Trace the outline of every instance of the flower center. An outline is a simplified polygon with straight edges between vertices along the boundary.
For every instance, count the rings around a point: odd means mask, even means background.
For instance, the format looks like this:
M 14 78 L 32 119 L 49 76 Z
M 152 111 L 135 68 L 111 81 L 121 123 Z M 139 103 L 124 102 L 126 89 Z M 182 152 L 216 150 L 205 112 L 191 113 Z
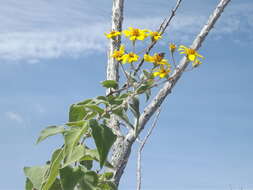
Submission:
M 154 58 L 155 62 L 159 62 L 162 61 L 163 57 L 163 55 L 157 54 L 153 56 L 155 57 Z
M 133 29 L 132 34 L 134 36 L 139 36 L 140 34 L 138 29 Z
M 152 36 L 155 36 L 153 37 L 158 36 L 158 32 L 153 32 Z
M 196 53 L 197 52 L 193 49 L 188 49 L 188 54 L 195 55 Z
M 134 58 L 134 53 L 129 53 L 129 56 L 130 58 Z
M 122 55 L 123 54 L 119 51 L 116 51 L 115 54 L 116 57 L 121 57 Z

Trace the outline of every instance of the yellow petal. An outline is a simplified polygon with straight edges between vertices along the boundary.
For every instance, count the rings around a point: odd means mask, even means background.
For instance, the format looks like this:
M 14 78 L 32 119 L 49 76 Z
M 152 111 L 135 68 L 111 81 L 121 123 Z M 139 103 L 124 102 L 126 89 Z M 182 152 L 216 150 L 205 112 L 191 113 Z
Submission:
M 125 50 L 125 46 L 123 45 L 120 46 L 120 51 L 124 52 Z
M 160 72 L 154 72 L 153 75 L 155 77 L 160 75 Z
M 124 30 L 123 33 L 127 36 L 131 35 L 130 34 L 130 31 L 126 30 Z
M 160 73 L 159 77 L 160 76 L 162 78 L 163 78 L 168 74 L 166 73 Z
M 144 60 L 148 62 L 154 62 L 154 61 L 153 57 L 147 54 L 144 55 Z
M 191 61 L 195 61 L 196 57 L 195 55 L 190 54 L 189 56 L 188 54 L 188 59 Z
M 205 58 L 203 56 L 197 53 L 196 52 L 196 56 L 200 57 L 201 58 Z

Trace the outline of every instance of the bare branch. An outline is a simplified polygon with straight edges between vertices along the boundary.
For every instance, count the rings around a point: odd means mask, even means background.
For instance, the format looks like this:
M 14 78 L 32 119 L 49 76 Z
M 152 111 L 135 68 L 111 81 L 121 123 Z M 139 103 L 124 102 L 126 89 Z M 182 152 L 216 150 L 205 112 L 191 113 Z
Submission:
M 121 42 L 121 37 L 120 35 L 115 39 L 110 39 L 109 44 L 108 51 L 107 76 L 107 80 L 112 80 L 119 81 L 119 63 L 111 56 L 115 50 L 118 50 L 120 46 Z M 113 0 L 112 3 L 112 23 L 111 30 L 122 31 L 123 14 L 124 6 L 124 0 Z M 119 122 L 115 116 L 114 114 L 111 118 L 109 126 L 117 136 L 117 139 L 113 146 L 112 151 L 112 158 L 111 158 L 113 166 L 115 166 L 116 165 L 115 160 L 117 160 L 117 152 L 123 150 L 118 150 L 119 146 L 123 143 L 124 139 L 121 134 L 119 123 Z M 108 89 L 106 93 L 110 94 L 111 89 Z
M 118 81 L 119 77 L 118 70 L 119 64 L 118 66 L 118 61 L 117 61 L 113 58 L 111 56 L 114 51 L 119 49 L 121 43 L 121 39 L 120 35 L 114 40 L 115 39 L 110 39 L 108 51 L 108 55 L 107 74 L 107 80 L 114 80 Z M 112 25 L 111 30 L 121 31 L 122 29 L 123 16 L 124 0 L 113 0 L 112 11 Z
M 164 19 L 164 20 L 161 24 L 158 30 L 159 33 L 160 31 L 162 35 L 163 34 L 169 25 L 176 13 L 176 12 L 180 5 L 182 1 L 183 0 L 177 0 L 177 2 L 174 9 L 171 12 L 171 14 L 168 19 Z M 153 41 L 148 48 L 147 48 L 145 53 L 148 54 L 149 54 L 151 50 L 155 45 L 157 42 L 158 41 Z M 140 63 L 137 67 L 134 72 L 134 77 L 137 74 L 144 62 L 144 58 L 143 58 Z
M 166 82 L 162 88 L 148 106 L 145 108 L 143 113 L 141 114 L 139 126 L 140 130 L 138 132 L 139 134 L 145 125 L 160 106 L 164 100 L 171 91 L 174 86 L 184 71 L 188 64 L 186 58 L 183 58 L 175 71 L 171 76 L 171 80 Z M 114 156 L 112 160 L 115 168 L 114 177 L 113 181 L 118 185 L 121 177 L 123 174 L 130 155 L 132 146 L 137 136 L 133 131 L 130 131 L 125 138 L 117 144 L 116 150 L 114 150 Z M 211 15 L 206 25 L 202 29 L 199 35 L 198 34 L 192 45 L 192 48 L 198 49 L 201 45 L 205 38 L 207 36 L 211 29 L 219 18 L 221 14 L 226 6 L 231 0 L 221 0 L 217 7 Z
M 146 136 L 143 141 L 140 141 L 140 146 L 138 151 L 137 166 L 137 190 L 141 190 L 141 181 L 142 183 L 141 179 L 142 175 L 141 177 L 141 165 L 142 151 L 148 139 L 152 133 L 154 128 L 156 127 L 157 123 L 161 110 L 160 107 L 157 111 L 157 114 L 155 118 L 154 117 L 154 121 L 151 128 Z
M 143 129 L 145 125 L 160 106 L 163 102 L 164 100 L 171 91 L 178 80 L 179 79 L 189 63 L 185 57 L 181 60 L 179 65 L 170 78 L 170 80 L 165 83 L 163 87 L 158 93 L 148 106 L 145 108 L 140 118 L 139 124 L 140 124 L 139 128 L 140 130 L 139 132 Z M 214 11 L 209 18 L 207 22 L 202 29 L 193 42 L 191 46 L 193 49 L 198 50 L 204 40 L 209 33 L 225 8 L 226 6 L 230 1 L 231 0 L 221 0 L 220 2 Z
M 119 63 L 112 57 L 111 56 L 114 51 L 119 49 L 121 43 L 121 39 L 120 35 L 115 39 L 110 39 L 109 44 L 108 51 L 107 76 L 107 80 L 113 80 L 118 81 L 119 79 Z M 111 30 L 121 31 L 122 29 L 123 16 L 124 0 L 113 0 L 112 11 L 112 23 Z M 119 125 L 117 119 L 114 117 L 112 117 L 110 124 L 110 126 L 113 130 L 115 134 L 120 135 L 121 135 L 120 132 Z M 111 89 L 107 89 L 107 94 L 110 94 Z

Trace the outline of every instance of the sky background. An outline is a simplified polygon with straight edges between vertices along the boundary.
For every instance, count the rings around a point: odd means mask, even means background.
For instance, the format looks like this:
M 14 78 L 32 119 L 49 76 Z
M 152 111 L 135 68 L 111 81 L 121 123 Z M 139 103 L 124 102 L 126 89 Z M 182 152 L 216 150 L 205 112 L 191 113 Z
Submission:
M 0 147 L 1 151 L 0 164 L 0 190 L 24 190 L 24 181 L 23 166 L 42 165 L 50 158 L 52 150 L 61 145 L 62 141 L 61 137 L 53 137 L 38 145 L 34 145 L 39 133 L 45 126 L 64 123 L 67 119 L 69 106 L 74 103 L 90 97 L 104 94 L 104 89 L 100 87 L 99 82 L 105 79 L 107 41 L 104 36 L 104 32 L 110 30 L 111 8 L 111 1 L 107 0 L 7 0 L 0 0 L 0 85 L 1 89 L 0 98 Z M 143 155 L 143 190 L 204 190 L 217 190 L 230 189 L 230 184 L 233 189 L 253 189 L 253 148 L 253 92 L 252 61 L 253 39 L 253 0 L 232 0 L 212 32 L 204 43 L 199 52 L 206 57 L 201 67 L 191 72 L 185 73 L 163 105 L 158 125 L 145 147 Z M 179 44 L 190 45 L 192 41 L 218 2 L 217 0 L 184 0 L 168 32 L 164 36 L 165 42 L 160 43 L 159 50 L 168 52 L 167 43 L 172 42 Z M 131 26 L 155 29 L 175 4 L 175 0 L 126 0 L 124 28 Z M 136 186 L 135 174 L 136 170 L 136 144 L 120 186 L 121 190 L 133 190 Z

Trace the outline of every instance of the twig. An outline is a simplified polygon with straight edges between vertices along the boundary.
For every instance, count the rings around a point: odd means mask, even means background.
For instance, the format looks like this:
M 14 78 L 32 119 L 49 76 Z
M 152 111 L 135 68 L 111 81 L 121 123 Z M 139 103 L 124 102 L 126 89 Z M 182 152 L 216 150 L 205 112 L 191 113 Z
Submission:
M 174 71 L 170 78 L 171 80 L 167 81 L 154 98 L 150 103 L 151 104 L 147 105 L 140 117 L 140 132 L 144 127 L 145 125 L 152 116 L 163 102 L 167 96 L 171 91 L 175 85 L 176 83 L 183 73 L 188 65 L 189 61 L 188 61 L 185 56 L 181 61 L 180 63 Z M 207 22 L 202 29 L 193 42 L 191 47 L 196 50 L 198 50 L 204 40 L 209 33 L 225 8 L 226 6 L 230 1 L 231 0 L 221 0 L 220 2 L 214 11 L 209 18 Z
M 188 64 L 187 59 L 183 58 L 177 68 L 171 76 L 169 81 L 166 82 L 162 88 L 148 106 L 144 110 L 142 114 L 141 114 L 139 127 L 140 127 L 139 134 L 145 125 L 150 119 L 152 115 L 153 115 L 163 102 L 174 86 L 187 66 Z M 125 140 L 119 145 L 123 148 L 119 149 L 120 148 L 116 149 L 115 154 L 114 152 L 115 157 L 113 157 L 112 162 L 113 166 L 116 168 L 114 177 L 113 181 L 118 185 L 120 179 L 123 174 L 130 155 L 131 149 L 133 144 L 136 139 L 136 135 L 133 131 L 129 131 L 129 132 L 126 136 Z M 205 39 L 205 38 L 209 33 L 211 29 L 219 18 L 221 14 L 230 0 L 221 0 L 216 8 L 208 20 L 208 21 L 194 41 L 192 47 L 197 50 Z
M 141 188 L 141 161 L 142 151 L 148 139 L 152 133 L 154 128 L 156 127 L 157 123 L 161 110 L 160 107 L 157 111 L 157 114 L 155 118 L 154 117 L 154 121 L 151 128 L 146 136 L 143 141 L 140 141 L 140 146 L 138 151 L 137 166 L 137 190 L 140 190 Z
M 174 53 L 171 53 L 171 55 L 173 62 L 174 68 L 176 68 L 177 67 L 174 56 Z
M 123 63 L 119 63 L 124 74 L 127 80 L 128 87 L 129 85 L 129 81 L 130 81 L 125 69 L 123 65 L 121 64 Z
M 160 31 L 162 35 L 164 33 L 166 29 L 169 25 L 174 16 L 175 16 L 176 12 L 180 5 L 182 0 L 178 0 L 175 7 L 171 12 L 171 14 L 169 18 L 165 23 L 165 25 L 161 27 L 161 31 Z
M 175 7 L 171 12 L 171 14 L 169 18 L 168 19 L 164 19 L 164 20 L 161 24 L 158 30 L 159 33 L 160 31 L 162 35 L 163 34 L 173 18 L 175 16 L 176 12 L 180 5 L 182 1 L 183 0 L 177 0 L 176 6 Z M 157 42 L 158 41 L 153 41 L 147 49 L 146 52 L 146 54 L 150 54 L 149 53 L 153 47 L 154 47 Z M 143 58 L 136 69 L 135 68 L 134 75 L 135 76 L 137 74 L 144 62 L 144 58 Z

